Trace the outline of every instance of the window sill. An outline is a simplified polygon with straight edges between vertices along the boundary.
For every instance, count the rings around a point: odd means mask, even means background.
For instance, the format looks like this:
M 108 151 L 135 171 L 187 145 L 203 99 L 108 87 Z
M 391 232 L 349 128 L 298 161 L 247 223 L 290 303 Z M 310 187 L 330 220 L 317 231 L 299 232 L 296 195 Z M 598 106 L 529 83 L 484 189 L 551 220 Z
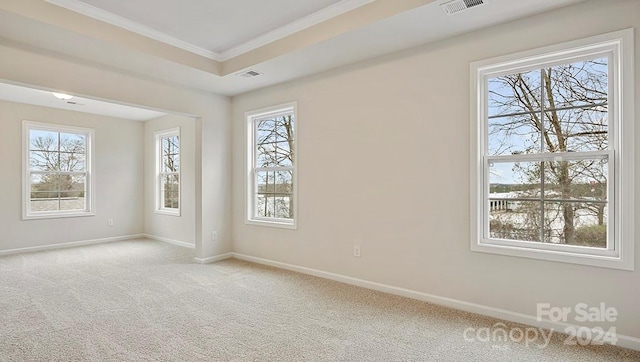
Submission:
M 255 219 L 247 219 L 244 224 L 252 225 L 270 227 L 281 228 L 286 229 L 290 229 L 294 230 L 298 228 L 295 221 L 288 222 L 286 221 L 275 220 Z
M 163 210 L 154 210 L 154 213 L 162 215 L 180 217 L 181 215 L 181 214 L 180 210 L 175 211 Z
M 624 260 L 619 254 L 615 255 L 597 255 L 581 253 L 575 253 L 564 250 L 548 250 L 514 246 L 500 245 L 488 243 L 477 242 L 471 244 L 471 251 L 503 255 L 550 261 L 592 266 L 623 270 L 630 271 L 634 271 L 634 266 L 633 259 Z
M 95 216 L 94 212 L 76 212 L 72 213 L 63 213 L 37 214 L 23 215 L 22 220 L 26 221 L 29 220 L 51 219 L 62 218 L 90 217 Z

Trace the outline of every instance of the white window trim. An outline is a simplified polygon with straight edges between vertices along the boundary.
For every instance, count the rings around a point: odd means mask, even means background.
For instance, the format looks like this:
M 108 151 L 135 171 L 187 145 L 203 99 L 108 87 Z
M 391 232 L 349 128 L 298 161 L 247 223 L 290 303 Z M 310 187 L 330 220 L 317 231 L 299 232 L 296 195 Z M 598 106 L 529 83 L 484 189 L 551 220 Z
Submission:
M 182 200 L 182 159 L 182 140 L 180 127 L 173 128 L 154 132 L 155 142 L 155 162 L 156 166 L 155 177 L 155 207 L 154 212 L 158 214 L 173 216 L 181 216 Z M 178 136 L 180 144 L 178 154 L 179 152 L 180 165 L 178 173 L 179 186 L 178 191 L 178 208 L 163 208 L 162 197 L 163 192 L 162 187 L 162 139 L 171 136 Z
M 289 102 L 287 103 L 251 111 L 245 113 L 246 152 L 245 159 L 246 168 L 245 177 L 245 224 L 291 229 L 297 229 L 298 201 L 298 194 L 297 177 L 299 149 L 298 146 L 298 130 L 299 126 L 297 114 L 297 102 Z M 294 139 L 295 145 L 293 163 L 293 219 L 255 217 L 255 199 L 256 187 L 254 171 L 255 167 L 255 120 L 282 113 L 293 113 L 294 121 Z
M 633 28 L 532 50 L 471 63 L 471 90 L 470 94 L 471 130 L 470 148 L 471 152 L 470 189 L 470 245 L 472 251 L 561 262 L 634 271 L 634 201 L 634 58 L 634 45 Z M 484 236 L 485 216 L 487 212 L 484 200 L 489 196 L 483 186 L 485 174 L 483 156 L 487 141 L 485 135 L 486 125 L 486 78 L 512 73 L 516 69 L 521 70 L 525 67 L 539 68 L 541 63 L 554 62 L 562 63 L 577 57 L 584 57 L 605 52 L 613 52 L 610 71 L 612 96 L 610 134 L 613 139 L 615 151 L 608 151 L 609 160 L 615 162 L 615 171 L 613 188 L 613 207 L 610 212 L 614 217 L 610 235 L 615 235 L 613 248 L 609 250 L 565 245 L 553 245 L 529 242 L 497 242 Z
M 94 129 L 49 123 L 45 123 L 23 120 L 22 125 L 22 172 L 23 176 L 22 185 L 22 220 L 29 220 L 63 218 L 95 216 L 95 191 L 94 168 L 95 164 L 94 159 L 94 143 L 95 133 Z M 30 209 L 31 187 L 30 176 L 30 156 L 29 152 L 30 146 L 30 129 L 58 132 L 62 132 L 81 133 L 87 135 L 86 157 L 85 161 L 86 165 L 86 177 L 85 181 L 87 189 L 85 192 L 85 196 L 86 210 L 61 211 L 54 211 L 38 213 L 32 213 Z

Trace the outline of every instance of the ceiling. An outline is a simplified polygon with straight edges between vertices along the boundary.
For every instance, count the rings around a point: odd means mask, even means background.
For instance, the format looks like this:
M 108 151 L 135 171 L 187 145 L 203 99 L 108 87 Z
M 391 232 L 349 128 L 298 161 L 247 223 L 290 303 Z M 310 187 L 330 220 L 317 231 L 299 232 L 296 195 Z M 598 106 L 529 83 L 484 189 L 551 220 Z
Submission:
M 87 113 L 131 120 L 140 121 L 145 121 L 166 115 L 166 113 L 104 101 L 79 97 L 74 97 L 68 100 L 62 100 L 57 98 L 49 91 L 42 90 L 16 85 L 4 83 L 0 83 L 0 100 L 36 105 L 53 108 Z
M 453 15 L 447 15 L 440 7 L 447 0 L 183 0 L 1 0 L 0 5 L 0 45 L 18 46 L 144 78 L 223 95 L 231 96 L 432 42 L 497 24 L 529 16 L 576 3 L 584 0 L 484 0 L 484 5 L 473 7 Z M 239 75 L 252 69 L 261 75 L 249 78 Z
M 346 9 L 352 9 L 369 1 L 314 0 L 310 1 L 290 0 L 271 0 L 267 1 L 245 0 L 222 1 L 200 0 L 181 1 L 169 0 L 147 0 L 125 1 L 101 0 L 49 0 L 50 2 L 117 25 L 128 26 L 132 29 L 147 33 L 160 39 L 173 39 L 178 44 L 182 42 L 201 49 L 201 53 L 211 52 L 214 59 L 224 58 L 223 54 L 263 35 L 317 13 L 329 7 L 336 9 L 338 3 L 352 3 Z

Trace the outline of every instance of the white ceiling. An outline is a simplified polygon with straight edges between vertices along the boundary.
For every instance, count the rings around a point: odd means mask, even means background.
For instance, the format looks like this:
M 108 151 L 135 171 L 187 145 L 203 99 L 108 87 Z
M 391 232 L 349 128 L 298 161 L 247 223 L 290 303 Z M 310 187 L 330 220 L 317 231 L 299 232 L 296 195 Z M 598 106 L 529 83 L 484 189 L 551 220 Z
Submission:
M 374 0 L 271 0 L 267 1 L 245 0 L 190 0 L 186 1 L 166 0 L 147 0 L 125 1 L 101 0 L 44 0 L 46 1 L 140 34 L 216 60 L 225 60 L 254 49 L 319 22 L 324 21 L 370 2 Z
M 484 0 L 485 4 L 448 16 L 439 7 L 448 0 L 422 1 L 423 5 L 396 14 L 392 10 L 402 3 L 418 4 L 419 0 L 266 0 L 44 0 L 41 4 L 51 3 L 73 11 L 76 17 L 88 16 L 204 57 L 208 54 L 224 58 L 225 52 L 242 58 L 241 54 L 264 46 L 270 42 L 302 31 L 311 24 L 319 24 L 343 13 L 350 21 L 357 22 L 356 12 L 373 4 L 384 7 L 392 14 L 375 21 L 333 35 L 325 39 L 305 44 L 305 39 L 297 38 L 301 45 L 290 49 L 285 53 L 273 55 L 246 65 L 244 69 L 254 69 L 263 74 L 253 78 L 244 78 L 237 75 L 238 70 L 225 75 L 175 61 L 175 57 L 161 55 L 109 39 L 97 37 L 90 29 L 68 27 L 63 23 L 42 20 L 38 16 L 18 11 L 3 11 L 0 2 L 0 44 L 25 47 L 83 63 L 109 68 L 115 71 L 199 90 L 230 96 L 303 77 L 494 25 L 537 14 L 579 2 L 584 0 Z M 91 109 L 89 100 L 83 108 L 77 107 L 72 110 L 85 111 Z M 136 119 L 137 115 L 127 115 L 122 118 Z M 54 106 L 49 96 L 46 106 Z M 105 112 L 98 107 L 94 112 Z

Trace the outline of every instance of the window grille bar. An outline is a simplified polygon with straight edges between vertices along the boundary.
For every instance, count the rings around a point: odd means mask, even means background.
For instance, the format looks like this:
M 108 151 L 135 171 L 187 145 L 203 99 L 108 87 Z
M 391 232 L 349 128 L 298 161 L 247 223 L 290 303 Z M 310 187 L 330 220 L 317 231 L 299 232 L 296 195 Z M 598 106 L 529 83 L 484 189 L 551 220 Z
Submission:
M 607 101 L 602 103 L 583 105 L 574 106 L 570 106 L 557 108 L 547 108 L 546 111 L 563 111 L 577 109 L 583 109 L 594 108 L 602 106 L 606 106 L 608 105 Z M 539 113 L 541 111 L 528 111 L 526 112 L 519 112 L 489 116 L 488 115 L 488 119 L 504 118 L 509 117 Z

